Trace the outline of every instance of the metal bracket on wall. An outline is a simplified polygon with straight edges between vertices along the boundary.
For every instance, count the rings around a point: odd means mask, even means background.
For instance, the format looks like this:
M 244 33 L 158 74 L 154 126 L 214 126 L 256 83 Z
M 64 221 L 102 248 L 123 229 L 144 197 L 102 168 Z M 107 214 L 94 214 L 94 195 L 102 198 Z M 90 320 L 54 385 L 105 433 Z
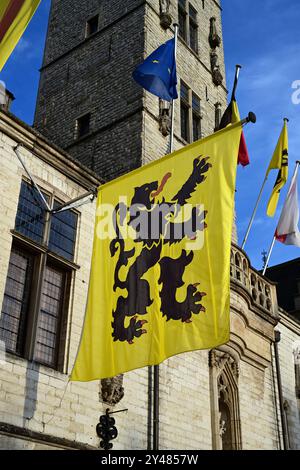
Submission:
M 92 188 L 87 192 L 61 205 L 54 209 L 51 209 L 48 203 L 29 170 L 19 152 L 19 148 L 24 146 L 19 142 L 13 149 L 18 159 L 30 180 L 34 188 L 37 192 L 41 201 L 43 208 L 44 209 L 51 214 L 54 214 L 79 207 L 85 204 L 93 202 L 97 196 L 98 192 L 98 188 Z M 88 197 L 90 198 L 87 201 L 81 202 Z
M 13 148 L 14 152 L 16 155 L 26 173 L 30 180 L 33 186 L 39 195 L 44 207 L 48 212 L 52 212 L 49 205 L 41 191 L 38 186 L 33 177 L 29 171 L 19 153 L 19 147 L 23 145 L 19 143 L 17 146 Z

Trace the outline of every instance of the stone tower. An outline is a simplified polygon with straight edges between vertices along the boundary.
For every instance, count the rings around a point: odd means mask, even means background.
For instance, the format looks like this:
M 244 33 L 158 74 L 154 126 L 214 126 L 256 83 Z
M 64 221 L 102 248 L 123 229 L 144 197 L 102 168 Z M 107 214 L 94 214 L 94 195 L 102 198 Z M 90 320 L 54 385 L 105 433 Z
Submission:
M 35 127 L 43 134 L 106 180 L 116 177 L 165 154 L 168 150 L 170 115 L 167 103 L 146 92 L 133 81 L 132 76 L 133 69 L 157 47 L 173 36 L 173 22 L 179 23 L 178 57 L 177 62 L 179 83 L 178 87 L 179 97 L 175 105 L 175 148 L 212 133 L 226 105 L 225 75 L 221 25 L 221 8 L 218 0 L 52 0 L 50 19 L 39 89 L 35 119 Z

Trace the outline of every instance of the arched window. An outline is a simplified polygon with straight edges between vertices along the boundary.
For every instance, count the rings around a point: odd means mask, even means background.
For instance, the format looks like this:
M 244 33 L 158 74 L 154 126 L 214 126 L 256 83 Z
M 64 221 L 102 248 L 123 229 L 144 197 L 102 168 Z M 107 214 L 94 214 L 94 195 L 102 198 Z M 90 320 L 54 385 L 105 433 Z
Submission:
M 241 435 L 240 415 L 239 408 L 238 379 L 238 365 L 236 359 L 229 353 L 217 350 L 213 350 L 209 352 L 210 375 L 210 380 L 212 419 L 212 443 L 214 449 L 231 450 L 238 450 L 242 448 Z

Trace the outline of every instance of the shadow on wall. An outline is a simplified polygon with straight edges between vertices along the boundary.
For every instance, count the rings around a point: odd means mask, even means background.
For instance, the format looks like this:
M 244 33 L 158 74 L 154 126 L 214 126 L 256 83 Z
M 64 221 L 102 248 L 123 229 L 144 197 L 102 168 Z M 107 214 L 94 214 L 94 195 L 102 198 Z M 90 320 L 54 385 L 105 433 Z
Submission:
M 39 378 L 39 371 L 40 367 L 39 364 L 28 362 L 26 372 L 26 380 L 24 394 L 25 399 L 24 403 L 23 416 L 23 426 L 25 427 L 32 418 L 34 418 L 34 414 L 36 410 L 37 401 L 37 397 Z

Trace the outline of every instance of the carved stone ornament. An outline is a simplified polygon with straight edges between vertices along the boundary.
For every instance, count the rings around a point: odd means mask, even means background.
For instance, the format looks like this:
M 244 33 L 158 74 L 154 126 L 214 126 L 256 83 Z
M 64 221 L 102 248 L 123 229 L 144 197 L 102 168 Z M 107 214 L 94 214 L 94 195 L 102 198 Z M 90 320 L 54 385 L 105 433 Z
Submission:
M 171 127 L 171 110 L 170 103 L 166 101 L 160 99 L 159 104 L 159 129 L 163 136 L 167 137 L 170 133 Z
M 223 82 L 223 76 L 220 71 L 220 67 L 218 61 L 218 55 L 217 53 L 212 51 L 210 55 L 211 57 L 211 67 L 213 83 L 217 86 L 220 86 Z
M 217 102 L 215 105 L 215 131 L 219 130 L 220 125 L 222 117 L 222 112 L 221 103 Z M 232 270 L 232 265 L 231 268 Z M 233 257 L 233 254 L 232 255 Z
M 120 402 L 124 396 L 123 379 L 123 375 L 119 375 L 113 378 L 105 379 L 101 379 L 101 388 L 100 397 L 104 403 L 113 406 Z
M 210 26 L 209 43 L 211 48 L 214 49 L 215 49 L 221 45 L 221 39 L 217 32 L 216 23 L 216 19 L 217 18 L 213 17 L 211 18 L 210 19 Z
M 236 380 L 238 379 L 239 373 L 239 368 L 237 363 L 233 357 L 229 354 L 225 352 L 216 350 L 211 350 L 209 353 L 209 366 L 217 368 L 219 374 L 222 372 L 226 364 L 229 366 Z
M 171 26 L 172 22 L 172 18 L 169 12 L 170 4 L 170 0 L 160 0 L 160 24 L 163 29 L 167 29 Z
M 294 361 L 296 365 L 300 365 L 300 342 L 295 342 L 294 345 L 293 349 Z
M 219 414 L 220 419 L 219 417 L 220 438 L 221 437 L 226 433 L 227 427 L 226 429 L 226 424 L 225 420 L 223 420 L 221 416 L 221 411 Z

